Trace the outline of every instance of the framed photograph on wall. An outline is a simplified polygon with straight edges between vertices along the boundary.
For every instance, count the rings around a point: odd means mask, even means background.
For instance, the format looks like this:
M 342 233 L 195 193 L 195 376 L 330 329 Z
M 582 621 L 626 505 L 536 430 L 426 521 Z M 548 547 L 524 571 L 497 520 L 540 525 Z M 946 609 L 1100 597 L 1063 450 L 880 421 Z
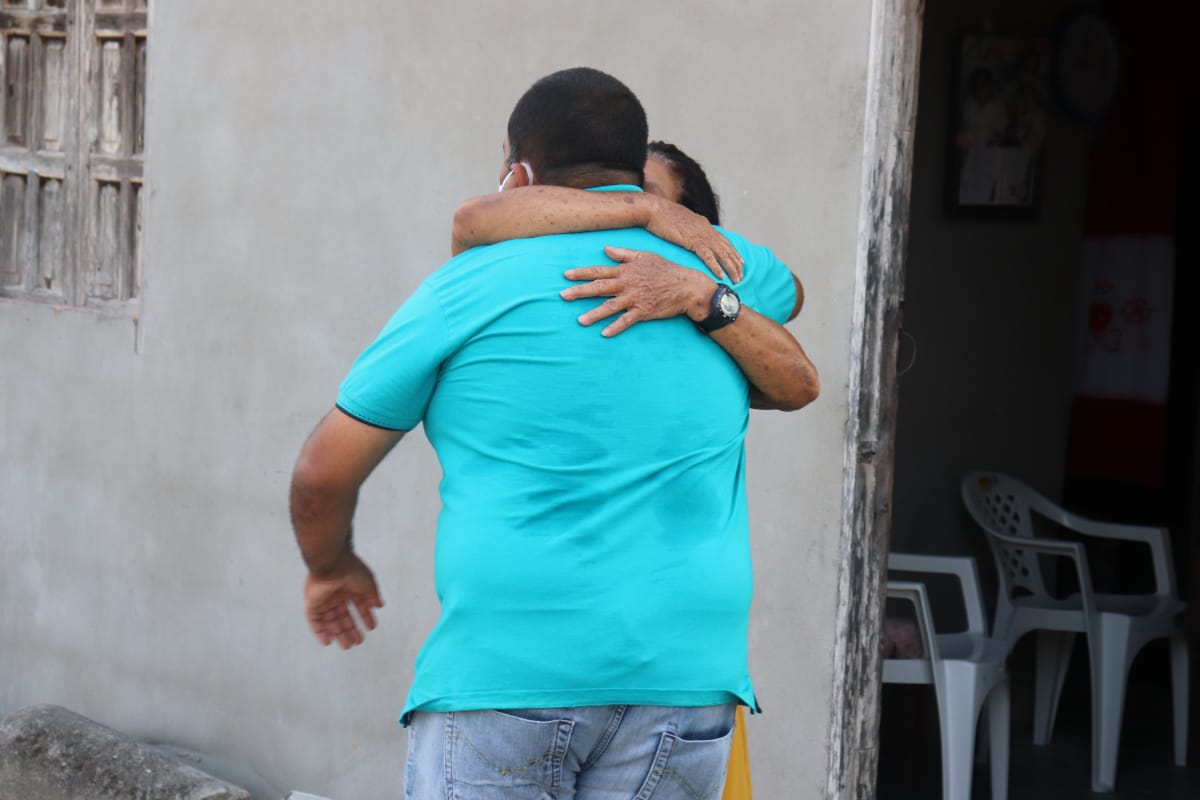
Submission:
M 958 50 L 957 68 L 953 72 L 950 153 L 947 187 L 947 211 L 954 217 L 1015 219 L 1036 217 L 1040 206 L 1050 97 L 1051 44 L 1049 38 L 990 35 L 963 35 Z

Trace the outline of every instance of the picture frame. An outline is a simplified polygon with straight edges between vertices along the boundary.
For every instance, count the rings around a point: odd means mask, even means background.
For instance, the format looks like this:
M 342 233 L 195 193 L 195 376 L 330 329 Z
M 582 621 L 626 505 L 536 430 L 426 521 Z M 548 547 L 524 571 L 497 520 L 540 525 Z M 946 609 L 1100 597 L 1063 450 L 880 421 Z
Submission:
M 952 217 L 982 219 L 1034 219 L 1039 215 L 1042 197 L 1046 138 L 1049 128 L 1052 47 L 1050 37 L 981 34 L 960 36 L 952 78 L 949 149 L 946 189 L 947 212 Z

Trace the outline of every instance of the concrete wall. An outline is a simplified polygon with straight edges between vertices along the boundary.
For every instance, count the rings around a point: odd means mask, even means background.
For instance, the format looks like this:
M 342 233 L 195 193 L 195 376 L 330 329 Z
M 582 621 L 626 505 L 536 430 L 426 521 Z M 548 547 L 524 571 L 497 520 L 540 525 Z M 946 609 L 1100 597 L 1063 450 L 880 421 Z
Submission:
M 517 97 L 540 75 L 584 63 L 613 72 L 637 90 L 649 111 L 652 135 L 677 140 L 709 166 L 731 226 L 772 245 L 806 281 L 809 304 L 794 328 L 823 374 L 824 397 L 801 414 L 755 416 L 751 429 L 749 477 L 758 589 L 752 628 L 752 667 L 766 714 L 750 724 L 755 783 L 763 797 L 816 796 L 825 786 L 843 435 L 870 3 L 750 2 L 426 3 L 215 0 L 156 4 L 152 21 L 147 175 L 149 195 L 143 316 L 140 322 L 10 302 L 0 303 L 0 510 L 0 716 L 35 701 L 61 704 L 136 736 L 171 742 L 257 772 L 263 793 L 299 788 L 344 800 L 399 795 L 405 738 L 396 721 L 417 650 L 436 615 L 431 569 L 439 467 L 422 435 L 411 435 L 370 480 L 360 504 L 356 541 L 379 575 L 387 607 L 367 645 L 345 653 L 315 645 L 300 615 L 301 568 L 285 512 L 291 465 L 307 432 L 332 403 L 338 380 L 399 302 L 447 256 L 450 214 L 460 198 L 494 189 L 505 119 Z
M 993 573 L 985 541 L 962 508 L 958 484 L 965 473 L 977 469 L 1008 470 L 1054 498 L 1061 491 L 1073 383 L 1076 299 L 1091 131 L 1051 108 L 1045 154 L 1044 187 L 1040 217 L 1031 221 L 968 221 L 947 218 L 943 197 L 950 150 L 951 76 L 959 33 L 979 33 L 991 23 L 997 33 L 1051 36 L 1072 2 L 978 2 L 966 4 L 945 0 L 929 0 L 926 5 L 911 215 L 910 249 L 904 298 L 904 331 L 900 359 L 902 370 L 916 354 L 910 370 L 900 377 L 892 548 L 897 550 L 975 554 L 986 583 Z

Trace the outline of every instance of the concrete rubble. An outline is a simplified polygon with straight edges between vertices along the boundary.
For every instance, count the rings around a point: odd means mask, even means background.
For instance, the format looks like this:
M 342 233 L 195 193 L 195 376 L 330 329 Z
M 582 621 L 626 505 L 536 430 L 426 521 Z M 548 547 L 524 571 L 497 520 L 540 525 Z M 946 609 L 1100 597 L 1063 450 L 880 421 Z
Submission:
M 212 776 L 161 750 L 134 740 L 117 731 L 56 705 L 34 705 L 18 711 L 0 721 L 0 800 L 255 800 L 249 792 Z

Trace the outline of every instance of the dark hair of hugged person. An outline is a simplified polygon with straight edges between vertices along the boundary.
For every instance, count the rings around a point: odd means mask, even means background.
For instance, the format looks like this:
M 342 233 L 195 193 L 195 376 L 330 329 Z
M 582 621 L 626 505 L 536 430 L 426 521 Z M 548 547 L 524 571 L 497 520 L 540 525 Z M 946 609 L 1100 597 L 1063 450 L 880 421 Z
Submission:
M 705 217 L 712 225 L 719 225 L 719 200 L 700 164 L 673 144 L 661 141 L 653 141 L 648 146 L 648 155 L 661 161 L 669 167 L 680 181 L 680 195 L 676 201 L 688 209 Z

